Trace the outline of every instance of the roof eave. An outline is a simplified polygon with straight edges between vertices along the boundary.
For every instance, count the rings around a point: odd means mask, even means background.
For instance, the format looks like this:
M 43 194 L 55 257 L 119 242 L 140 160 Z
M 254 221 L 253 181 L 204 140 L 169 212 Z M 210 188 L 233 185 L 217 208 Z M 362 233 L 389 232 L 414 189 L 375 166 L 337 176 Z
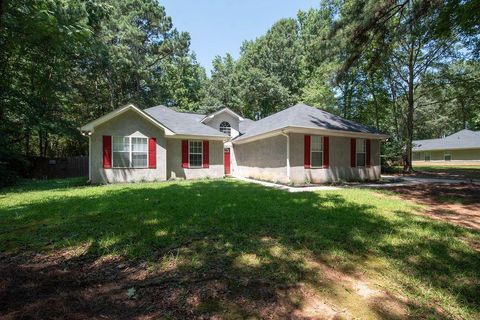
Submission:
M 232 142 L 239 144 L 250 142 L 275 136 L 284 133 L 316 134 L 320 135 L 324 135 L 346 137 L 370 138 L 373 139 L 385 140 L 390 137 L 386 134 L 374 133 L 368 133 L 351 131 L 337 130 L 328 129 L 322 128 L 314 128 L 298 126 L 288 126 L 280 128 L 262 134 L 251 136 L 252 137 L 243 138 L 240 136 Z
M 211 114 L 204 117 L 200 122 L 202 123 L 207 122 L 211 120 L 217 115 L 224 112 L 230 113 L 232 115 L 238 118 L 240 122 L 241 121 L 243 121 L 245 119 L 227 107 L 225 107 Z
M 165 135 L 170 136 L 175 134 L 174 132 L 160 122 L 138 108 L 132 104 L 128 104 L 126 105 L 106 114 L 101 117 L 94 120 L 81 127 L 79 131 L 93 133 L 95 128 L 95 127 L 109 121 L 114 118 L 130 110 L 134 110 L 143 117 L 158 127 L 159 127 L 165 131 Z
M 204 140 L 202 139 L 210 140 L 227 141 L 231 138 L 227 136 L 207 135 L 202 135 L 182 134 L 176 134 L 168 138 L 177 139 L 182 139 L 199 140 Z
M 435 148 L 421 149 L 417 149 L 413 148 L 412 151 L 415 152 L 435 151 L 440 151 L 459 150 L 472 150 L 480 149 L 480 146 L 475 147 L 475 146 L 471 147 L 447 147 Z

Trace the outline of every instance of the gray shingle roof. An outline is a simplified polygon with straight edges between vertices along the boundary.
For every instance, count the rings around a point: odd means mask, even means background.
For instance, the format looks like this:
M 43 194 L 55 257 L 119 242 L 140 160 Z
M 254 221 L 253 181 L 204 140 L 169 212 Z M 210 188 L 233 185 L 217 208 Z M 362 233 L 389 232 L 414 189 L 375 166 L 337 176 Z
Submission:
M 381 134 L 378 130 L 353 122 L 319 109 L 303 104 L 297 104 L 293 106 L 257 121 L 250 125 L 246 131 L 246 133 L 236 139 L 238 141 L 287 127 L 300 127 L 316 129 L 324 129 L 345 131 L 361 133 Z
M 244 120 L 239 122 L 239 130 L 240 134 L 245 134 L 247 129 L 255 123 L 255 121 L 250 119 L 244 119 Z
M 425 151 L 436 150 L 459 149 L 473 149 L 480 148 L 480 133 L 466 129 L 465 129 L 444 138 L 423 140 L 413 140 L 413 151 Z
M 200 122 L 206 115 L 190 113 L 178 112 L 164 106 L 157 106 L 152 108 L 144 109 L 143 111 L 158 121 L 177 134 L 184 135 L 212 136 L 223 137 L 228 137 L 228 136 L 215 129 L 201 123 Z

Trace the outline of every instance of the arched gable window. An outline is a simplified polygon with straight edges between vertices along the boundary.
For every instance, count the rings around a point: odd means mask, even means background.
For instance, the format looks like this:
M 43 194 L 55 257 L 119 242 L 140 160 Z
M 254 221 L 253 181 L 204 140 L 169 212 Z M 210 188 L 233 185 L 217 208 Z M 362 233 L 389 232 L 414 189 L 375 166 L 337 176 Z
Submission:
M 231 134 L 231 126 L 228 122 L 224 121 L 222 123 L 221 121 L 220 127 L 220 131 L 223 133 L 227 134 L 229 137 Z

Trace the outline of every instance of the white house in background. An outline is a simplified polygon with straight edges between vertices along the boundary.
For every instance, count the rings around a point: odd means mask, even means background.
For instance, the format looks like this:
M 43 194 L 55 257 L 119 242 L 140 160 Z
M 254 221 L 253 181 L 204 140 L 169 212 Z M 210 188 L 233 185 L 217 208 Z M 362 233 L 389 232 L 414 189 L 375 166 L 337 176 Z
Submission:
M 340 180 L 375 180 L 380 178 L 380 144 L 387 136 L 373 129 L 303 104 L 298 104 L 258 121 L 247 119 L 226 108 L 208 115 L 178 112 L 164 106 L 158 106 L 142 110 L 132 105 L 127 105 L 93 121 L 82 127 L 81 131 L 89 137 L 89 178 L 94 183 L 104 183 L 165 180 L 175 178 L 195 179 L 200 178 L 219 178 L 227 175 L 290 183 L 302 183 L 306 182 L 321 183 Z

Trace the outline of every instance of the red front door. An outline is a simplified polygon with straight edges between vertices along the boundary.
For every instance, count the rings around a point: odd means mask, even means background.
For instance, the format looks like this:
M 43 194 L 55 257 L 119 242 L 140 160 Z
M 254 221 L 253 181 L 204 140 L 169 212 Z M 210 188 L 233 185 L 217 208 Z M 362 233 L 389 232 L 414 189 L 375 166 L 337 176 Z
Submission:
M 229 148 L 225 148 L 224 151 L 224 167 L 225 175 L 229 175 L 230 173 L 230 150 Z

